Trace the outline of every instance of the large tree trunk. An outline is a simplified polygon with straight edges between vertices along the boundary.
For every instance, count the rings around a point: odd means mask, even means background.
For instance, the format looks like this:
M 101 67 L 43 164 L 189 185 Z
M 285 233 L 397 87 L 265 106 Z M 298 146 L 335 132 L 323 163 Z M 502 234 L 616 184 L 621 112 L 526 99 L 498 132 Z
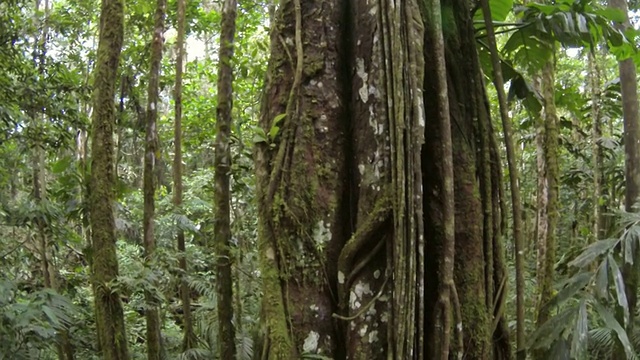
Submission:
M 433 2 L 419 8 L 417 1 L 291 1 L 283 1 L 276 16 L 261 125 L 267 137 L 256 146 L 259 208 L 259 248 L 263 278 L 264 358 L 296 358 L 307 352 L 335 358 L 364 359 L 447 357 L 449 333 L 455 333 L 455 354 L 476 359 L 488 358 L 491 348 L 491 312 L 484 295 L 488 290 L 494 298 L 501 298 L 495 285 L 485 285 L 484 261 L 483 204 L 491 211 L 492 284 L 504 282 L 503 257 L 498 254 L 500 225 L 498 160 L 489 120 L 469 10 L 465 1 L 451 0 L 442 5 L 454 9 L 443 17 L 444 30 L 440 31 L 439 3 Z M 476 169 L 476 121 L 481 114 L 486 127 L 487 157 L 494 165 L 483 163 L 492 181 L 489 198 L 480 200 Z M 447 34 L 444 51 L 437 42 L 449 28 L 459 31 Z M 453 160 L 455 180 L 448 172 L 447 157 Z M 437 338 L 444 341 L 437 349 L 428 340 Z M 453 228 L 453 215 L 464 219 Z M 442 276 L 453 267 L 453 279 Z M 420 150 L 425 135 L 428 139 L 425 151 Z M 461 322 L 465 326 L 464 340 L 459 330 Z M 454 149 L 446 142 L 450 132 Z
M 151 47 L 150 72 L 148 91 L 148 98 L 146 126 L 146 133 L 143 180 L 144 184 L 144 199 L 143 240 L 145 261 L 153 268 L 154 264 L 154 255 L 156 244 L 154 232 L 155 198 L 156 183 L 158 178 L 156 174 L 158 145 L 157 124 L 159 100 L 159 81 L 163 47 L 164 19 L 166 8 L 166 0 L 158 0 L 155 15 L 155 21 L 152 38 Z M 146 334 L 147 356 L 148 360 L 160 360 L 162 352 L 161 327 L 158 307 L 153 294 L 145 291 L 146 308 L 145 312 L 146 322 Z
M 100 35 L 94 79 L 94 107 L 92 123 L 92 164 L 89 202 L 92 244 L 92 279 L 95 289 L 96 322 L 104 360 L 125 360 L 129 358 L 124 322 L 123 308 L 118 291 L 112 288 L 111 283 L 118 277 L 118 266 L 116 254 L 116 238 L 114 213 L 115 189 L 113 136 L 115 119 L 115 110 L 114 101 L 116 76 L 123 39 L 124 7 L 122 0 L 102 0 Z
M 624 126 L 625 166 L 625 211 L 630 212 L 637 212 L 636 206 L 640 192 L 640 125 L 637 89 L 636 70 L 633 60 L 630 58 L 619 62 L 619 69 L 623 110 Z M 622 271 L 629 312 L 633 318 L 637 309 L 638 267 L 638 257 L 640 250 L 637 248 L 633 256 L 636 261 L 632 265 L 625 261 Z M 625 14 L 625 21 L 617 27 L 621 30 L 625 30 L 631 26 L 627 15 L 629 10 L 626 0 L 610 0 L 610 6 L 620 10 Z M 617 343 L 615 355 L 622 359 L 625 353 L 622 345 Z M 632 335 L 634 321 L 629 321 L 626 327 L 627 334 Z M 622 315 L 617 318 L 623 324 Z M 624 312 L 619 308 L 618 313 L 622 314 Z
M 215 228 L 216 280 L 218 325 L 218 356 L 223 359 L 235 359 L 235 328 L 233 322 L 233 286 L 231 270 L 232 260 L 230 245 L 231 234 L 230 223 L 230 182 L 231 162 L 230 139 L 232 117 L 231 116 L 233 96 L 232 85 L 233 81 L 232 62 L 237 0 L 226 0 L 223 5 L 222 14 L 222 27 L 220 37 L 218 84 L 217 127 L 215 150 L 215 191 L 214 195 L 215 203 Z

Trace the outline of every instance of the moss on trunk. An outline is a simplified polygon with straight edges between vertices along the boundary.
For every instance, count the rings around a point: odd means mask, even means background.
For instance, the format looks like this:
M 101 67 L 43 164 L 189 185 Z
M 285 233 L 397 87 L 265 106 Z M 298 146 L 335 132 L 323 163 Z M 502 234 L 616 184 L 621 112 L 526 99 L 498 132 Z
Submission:
M 113 204 L 115 200 L 114 152 L 113 133 L 115 123 L 114 102 L 116 76 L 123 39 L 124 5 L 121 0 L 102 0 L 100 27 L 100 38 L 94 75 L 94 108 L 92 122 L 92 162 L 90 186 L 90 217 L 92 244 L 92 280 L 95 291 L 96 321 L 104 360 L 124 360 L 129 358 L 124 322 L 123 309 L 118 292 L 113 289 L 113 283 L 118 275 L 118 266 L 116 254 L 116 243 L 115 224 Z

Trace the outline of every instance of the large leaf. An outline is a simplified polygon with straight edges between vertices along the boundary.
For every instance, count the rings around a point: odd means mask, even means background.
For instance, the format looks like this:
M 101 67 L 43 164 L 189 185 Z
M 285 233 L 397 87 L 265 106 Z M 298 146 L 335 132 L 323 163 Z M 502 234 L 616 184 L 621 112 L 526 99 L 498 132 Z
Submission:
M 618 243 L 620 239 L 608 239 L 604 240 L 597 241 L 589 245 L 582 253 L 569 263 L 569 265 L 574 267 L 583 268 L 589 265 L 599 256 L 608 252 L 614 248 Z
M 544 306 L 545 309 L 548 309 L 562 305 L 566 301 L 574 296 L 575 294 L 586 286 L 592 278 L 592 274 L 589 272 L 584 272 L 576 275 L 567 281 L 567 285 L 561 290 L 546 304 Z
M 504 21 L 513 8 L 513 0 L 489 0 L 489 4 L 491 12 L 491 17 L 494 22 Z M 474 22 L 481 24 L 484 24 L 484 15 L 482 9 L 481 9 L 475 13 L 474 18 Z
M 610 311 L 600 304 L 596 302 L 594 303 L 594 307 L 598 313 L 605 323 L 606 327 L 614 331 L 623 347 L 628 359 L 629 358 L 635 358 L 636 355 L 631 344 L 626 332 L 623 328 L 611 313 Z
M 564 311 L 550 319 L 537 329 L 530 338 L 528 348 L 533 349 L 546 349 L 550 347 L 573 323 L 573 321 L 578 312 L 578 307 L 574 306 L 564 310 Z
M 615 260 L 611 254 L 609 254 L 608 259 L 609 266 L 613 277 L 616 290 L 617 298 L 618 305 L 623 309 L 624 317 L 624 321 L 625 327 L 629 322 L 629 309 L 628 302 L 626 294 L 623 276 Z
M 608 287 L 609 283 L 608 270 L 607 261 L 608 263 L 608 257 L 605 257 L 599 266 L 597 272 L 596 271 L 595 288 L 596 296 L 602 299 L 609 300 L 609 294 Z
M 571 354 L 574 359 L 581 359 L 585 358 L 586 353 L 588 345 L 588 317 L 586 305 L 586 301 L 584 299 L 580 302 L 578 314 L 576 318 L 576 323 L 574 331 L 572 337 Z

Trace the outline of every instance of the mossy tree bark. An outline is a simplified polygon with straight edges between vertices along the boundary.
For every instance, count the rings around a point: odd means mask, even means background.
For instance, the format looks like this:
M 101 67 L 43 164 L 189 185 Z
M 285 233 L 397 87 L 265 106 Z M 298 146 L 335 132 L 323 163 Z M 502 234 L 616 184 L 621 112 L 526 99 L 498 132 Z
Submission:
M 540 129 L 537 135 L 538 149 L 538 237 L 538 266 L 537 270 L 538 292 L 538 307 L 537 322 L 538 326 L 543 324 L 550 318 L 550 309 L 545 305 L 551 300 L 554 281 L 556 254 L 556 232 L 559 216 L 559 208 L 558 204 L 559 192 L 558 143 L 559 142 L 558 121 L 555 104 L 555 66 L 554 61 L 550 60 L 544 66 L 541 73 L 540 82 L 544 108 L 542 118 L 538 121 Z M 545 351 L 541 350 L 535 354 L 536 358 L 544 359 L 548 357 Z
M 174 93 L 175 114 L 174 127 L 174 150 L 173 173 L 173 204 L 178 212 L 181 212 L 183 196 L 182 173 L 182 86 L 183 63 L 185 56 L 185 16 L 186 0 L 177 0 L 177 35 L 176 46 L 177 50 L 176 63 L 176 73 Z M 177 226 L 177 249 L 179 253 L 179 266 L 182 272 L 179 291 L 182 303 L 183 313 L 183 322 L 184 336 L 182 349 L 185 351 L 194 347 L 197 341 L 195 333 L 193 329 L 193 322 L 191 312 L 191 302 L 189 285 L 186 280 L 187 271 L 188 271 L 185 248 L 185 235 L 183 229 Z
M 230 183 L 231 161 L 230 140 L 232 119 L 233 79 L 232 63 L 237 1 L 233 0 L 225 0 L 223 4 L 219 54 L 218 89 L 217 120 L 217 128 L 215 150 L 214 198 L 215 202 L 215 243 L 214 248 L 216 256 L 216 278 L 218 329 L 218 354 L 221 359 L 235 359 L 235 329 L 233 321 L 233 305 L 232 256 L 230 246 L 231 235 L 230 222 Z
M 513 131 L 504 87 L 504 83 L 501 66 L 496 43 L 495 32 L 491 15 L 490 4 L 488 0 L 482 0 L 482 9 L 486 28 L 488 45 L 491 55 L 493 74 L 493 81 L 496 89 L 503 129 L 507 157 L 510 185 L 515 250 L 516 272 L 516 346 L 519 359 L 524 359 L 526 355 L 525 350 L 524 327 L 525 316 L 524 301 L 524 238 L 522 222 L 522 207 L 520 198 L 519 175 L 515 149 L 513 142 Z M 492 273 L 486 280 L 488 287 L 494 286 Z M 487 296 L 487 304 L 493 304 L 494 300 L 492 296 Z M 485 222 L 485 234 L 492 227 Z M 486 259 L 495 260 L 487 254 Z M 502 316 L 499 312 L 497 319 Z
M 92 162 L 89 199 L 92 246 L 92 281 L 95 289 L 96 322 L 104 360 L 127 360 L 129 356 L 125 330 L 123 309 L 119 293 L 113 289 L 113 283 L 118 275 L 118 266 L 116 254 L 116 235 L 113 203 L 115 199 L 114 146 L 113 138 L 115 119 L 114 97 L 115 93 L 115 83 L 123 39 L 124 25 L 124 5 L 122 0 L 103 0 L 101 8 L 100 35 L 94 79 L 94 101 L 92 121 Z
M 505 296 L 505 265 L 501 235 L 503 228 L 503 195 L 499 153 L 493 133 L 487 100 L 478 60 L 470 11 L 466 2 L 450 0 L 442 2 L 442 18 L 447 70 L 447 85 L 453 149 L 455 216 L 455 250 L 454 281 L 460 303 L 452 309 L 461 313 L 455 323 L 456 344 L 453 350 L 456 355 L 477 359 L 488 359 L 492 353 L 497 359 L 510 359 L 511 355 L 506 325 L 502 313 Z M 428 119 L 437 119 L 440 108 L 435 100 L 442 89 L 434 80 L 437 75 L 431 64 L 435 63 L 434 40 L 430 35 L 431 21 L 425 21 L 426 34 L 425 43 L 425 77 L 426 145 L 423 151 L 425 230 L 427 260 L 425 269 L 426 287 L 426 309 L 434 308 L 442 275 L 439 270 L 444 257 L 445 238 L 443 209 L 446 200 L 441 197 L 444 182 L 443 153 L 441 148 L 442 132 L 437 122 Z M 443 330 L 427 309 L 426 330 L 429 339 L 434 339 L 434 334 Z M 432 357 L 439 353 L 435 348 L 439 343 L 427 340 L 426 353 Z
M 484 297 L 489 291 L 494 299 L 503 299 L 499 289 L 505 274 L 500 238 L 501 226 L 499 157 L 491 126 L 476 50 L 471 17 L 465 1 L 445 0 L 441 17 L 438 2 L 398 1 L 311 1 L 291 0 L 282 2 L 275 16 L 271 53 L 261 125 L 267 136 L 255 149 L 259 205 L 259 242 L 264 294 L 263 304 L 264 344 L 262 359 L 287 359 L 309 353 L 338 358 L 363 359 L 446 357 L 448 345 L 433 350 L 429 335 L 449 341 L 450 332 L 455 334 L 455 353 L 478 359 L 489 358 L 492 331 L 505 335 L 503 321 L 492 327 L 492 307 Z M 486 163 L 476 155 L 479 117 L 485 125 Z M 475 173 L 479 165 L 486 169 L 488 198 L 481 199 Z M 492 245 L 484 247 L 483 206 L 489 209 L 488 226 L 493 230 L 485 238 Z M 491 284 L 487 285 L 484 269 L 485 250 L 491 253 Z M 439 269 L 454 270 L 448 282 Z M 442 163 L 448 148 L 453 164 Z M 434 58 L 438 36 L 440 40 L 440 58 Z M 444 245 L 455 252 L 456 264 L 451 250 L 445 258 Z M 453 228 L 453 216 L 463 220 Z M 455 166 L 453 177 L 444 170 Z M 446 143 L 447 133 L 451 133 L 451 145 Z M 434 322 L 435 308 L 441 321 Z M 463 323 L 465 328 L 464 338 L 459 330 Z M 449 214 L 442 216 L 448 203 Z M 428 144 L 420 151 L 426 136 Z
M 624 128 L 625 160 L 625 211 L 630 212 L 638 211 L 637 205 L 640 194 L 640 130 L 639 107 L 637 91 L 636 70 L 633 60 L 630 58 L 619 62 L 619 70 L 622 100 Z M 638 274 L 638 258 L 640 254 L 640 249 L 636 248 L 636 252 L 633 256 L 635 261 L 632 265 L 625 261 L 622 271 L 629 312 L 633 318 L 637 308 Z M 625 0 L 610 0 L 610 7 L 621 10 L 625 15 L 625 21 L 617 27 L 623 31 L 631 26 L 628 16 L 629 7 Z M 626 356 L 622 345 L 618 341 L 614 357 L 619 358 Z M 633 332 L 634 321 L 629 321 L 626 325 L 626 330 L 630 337 Z M 617 320 L 624 325 L 623 315 L 619 315 Z M 618 314 L 623 314 L 622 309 L 618 309 Z
M 156 244 L 154 230 L 155 202 L 155 193 L 157 178 L 156 173 L 158 146 L 157 124 L 159 97 L 159 81 L 163 47 L 164 19 L 166 11 L 166 0 L 157 0 L 151 47 L 150 72 L 148 90 L 148 101 L 146 115 L 146 135 L 143 180 L 144 205 L 143 218 L 143 240 L 145 261 L 152 270 L 155 266 L 154 255 Z M 154 295 L 147 291 L 145 295 L 146 307 L 145 311 L 146 323 L 146 334 L 147 356 L 148 360 L 160 360 L 162 355 L 161 328 L 158 305 Z

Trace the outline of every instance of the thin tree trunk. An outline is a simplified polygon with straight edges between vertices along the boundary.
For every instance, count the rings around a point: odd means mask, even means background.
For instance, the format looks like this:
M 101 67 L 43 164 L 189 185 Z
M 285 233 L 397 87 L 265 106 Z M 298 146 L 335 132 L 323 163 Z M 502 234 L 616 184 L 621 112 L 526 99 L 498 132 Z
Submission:
M 602 151 L 600 143 L 602 136 L 602 120 L 600 114 L 600 73 L 596 56 L 596 49 L 592 48 L 588 55 L 591 98 L 592 138 L 592 143 L 593 151 L 592 156 L 593 162 L 592 166 L 594 186 L 593 200 L 594 204 L 593 207 L 594 215 L 593 226 L 594 241 L 605 238 L 606 234 L 605 220 L 603 200 L 602 195 L 603 171 L 603 164 Z
M 546 196 L 546 224 L 542 223 L 538 237 L 539 241 L 539 270 L 538 277 L 539 297 L 537 322 L 539 326 L 545 323 L 550 317 L 550 309 L 545 305 L 551 300 L 554 281 L 554 269 L 556 258 L 556 230 L 559 216 L 558 199 L 558 124 L 554 96 L 554 62 L 548 61 L 542 70 L 541 81 L 544 109 L 544 129 L 543 146 L 544 170 L 539 176 L 545 183 L 544 191 L 537 196 Z M 537 358 L 546 359 L 547 355 L 543 350 L 537 354 Z M 545 234 L 546 229 L 546 237 L 544 238 L 540 235 Z
M 636 206 L 640 192 L 640 125 L 637 89 L 636 70 L 633 60 L 630 58 L 619 62 L 619 70 L 622 100 L 624 124 L 625 168 L 625 212 L 637 212 L 638 208 Z M 640 248 L 636 248 L 636 253 L 632 255 L 635 263 L 631 264 L 626 261 L 622 269 L 622 273 L 629 310 L 632 319 L 626 326 L 626 331 L 630 337 L 633 333 L 634 323 L 633 318 L 636 312 L 637 302 L 638 275 L 637 271 Z M 619 30 L 625 30 L 631 26 L 628 17 L 629 9 L 626 0 L 610 0 L 610 6 L 619 10 L 625 14 L 625 21 L 617 26 Z M 624 350 L 621 344 L 617 343 L 615 354 L 621 359 L 624 355 Z M 619 322 L 624 325 L 623 316 L 618 316 Z M 618 313 L 623 313 L 619 308 Z
M 493 74 L 494 83 L 497 93 L 506 149 L 510 183 L 514 238 L 515 242 L 516 276 L 516 342 L 518 357 L 524 359 L 526 356 L 525 349 L 524 326 L 524 252 L 522 221 L 522 210 L 520 197 L 519 178 L 519 173 L 516 161 L 515 148 L 513 142 L 513 132 L 506 97 L 504 90 L 504 83 L 500 61 L 496 44 L 495 33 L 491 16 L 490 4 L 488 0 L 482 0 L 482 6 L 487 34 L 487 38 L 492 60 Z
M 90 216 L 92 243 L 92 280 L 94 284 L 98 335 L 101 343 L 102 355 L 105 360 L 128 360 L 129 356 L 125 329 L 123 308 L 118 291 L 112 288 L 112 283 L 118 277 L 118 266 L 116 254 L 116 240 L 114 210 L 113 204 L 115 200 L 114 154 L 114 140 L 115 108 L 114 104 L 116 75 L 123 41 L 124 25 L 124 5 L 122 0 L 103 0 L 101 9 L 100 34 L 94 80 L 94 109 L 92 123 L 92 167 L 90 189 Z
M 174 146 L 173 177 L 174 186 L 173 191 L 173 203 L 176 209 L 181 212 L 183 195 L 182 174 L 182 85 L 183 62 L 185 57 L 185 14 L 186 0 L 177 0 L 177 14 L 178 32 L 176 45 L 177 49 L 176 66 L 176 74 L 174 94 L 175 111 L 174 132 Z M 182 350 L 185 351 L 195 347 L 197 340 L 193 328 L 193 323 L 191 311 L 191 302 L 189 286 L 186 277 L 188 272 L 185 248 L 185 235 L 183 229 L 177 225 L 177 245 L 179 260 L 179 266 L 182 271 L 180 283 L 180 293 L 183 311 L 183 322 L 184 336 Z
M 158 0 L 155 15 L 155 22 L 152 37 L 147 111 L 143 182 L 144 188 L 143 240 L 145 261 L 153 272 L 154 266 L 154 254 L 156 246 L 154 231 L 156 172 L 158 147 L 157 124 L 159 101 L 159 81 L 163 47 L 164 20 L 166 9 L 166 0 Z M 148 360 L 160 360 L 162 352 L 161 327 L 158 306 L 153 294 L 147 291 L 145 295 L 146 305 L 145 313 L 146 321 L 146 334 L 147 356 Z
M 445 360 L 449 359 L 453 309 L 451 295 L 455 290 L 454 277 L 455 241 L 455 214 L 454 179 L 451 126 L 444 41 L 442 24 L 441 5 L 439 0 L 432 0 L 427 2 L 425 12 L 425 23 L 431 25 L 426 28 L 432 54 L 435 78 L 432 85 L 438 89 L 436 102 L 437 110 L 437 117 L 441 147 L 439 152 L 442 156 L 441 168 L 442 184 L 441 196 L 443 200 L 441 210 L 443 232 L 441 242 L 443 248 L 438 272 L 440 278 L 436 306 L 434 310 L 434 328 L 438 329 L 428 341 L 431 343 L 432 349 L 429 358 Z M 457 357 L 463 354 L 457 352 Z
M 215 148 L 215 173 L 214 177 L 215 187 L 214 199 L 215 205 L 215 227 L 216 279 L 218 326 L 218 353 L 221 359 L 234 359 L 236 354 L 235 339 L 235 329 L 233 321 L 233 301 L 232 256 L 230 246 L 231 233 L 230 224 L 230 183 L 231 161 L 230 138 L 232 121 L 233 85 L 233 73 L 232 62 L 234 46 L 235 25 L 237 4 L 237 0 L 225 0 L 223 5 L 220 41 L 218 81 L 217 128 Z

